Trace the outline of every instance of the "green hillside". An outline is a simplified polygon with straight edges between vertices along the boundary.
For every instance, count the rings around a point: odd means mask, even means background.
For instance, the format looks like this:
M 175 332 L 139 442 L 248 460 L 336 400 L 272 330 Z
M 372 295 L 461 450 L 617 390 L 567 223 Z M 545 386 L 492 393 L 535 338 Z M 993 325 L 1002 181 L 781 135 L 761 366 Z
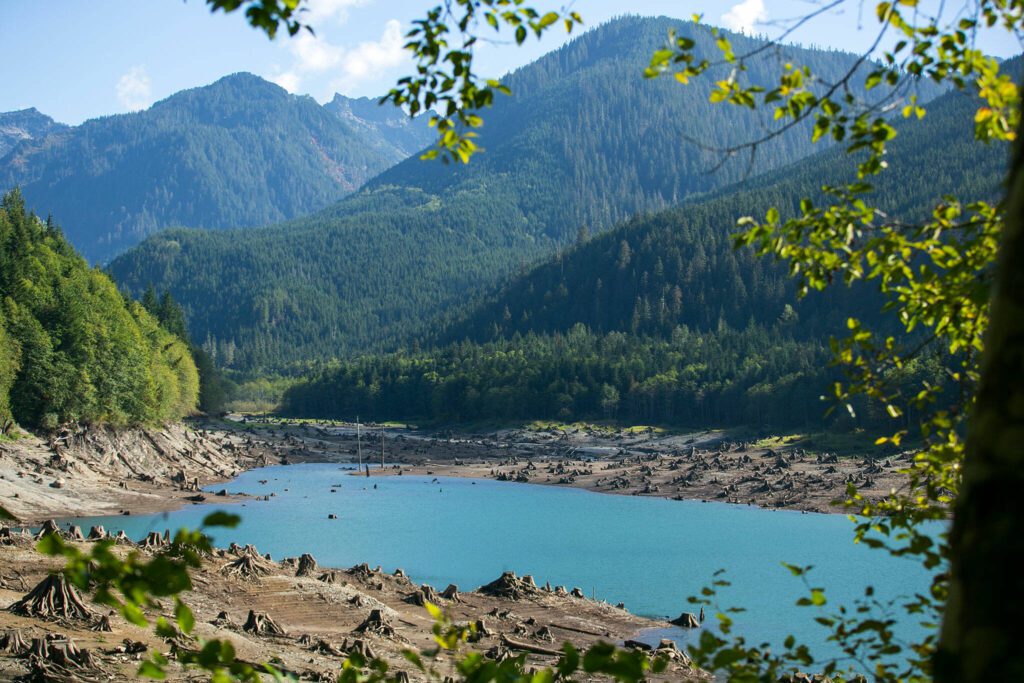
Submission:
M 108 276 L 87 264 L 64 238 L 59 227 L 26 211 L 22 197 L 16 190 L 4 196 L 0 205 L 0 429 L 6 433 L 12 418 L 25 427 L 51 429 L 66 422 L 126 424 L 153 423 L 181 418 L 195 410 L 199 389 L 199 377 L 186 343 L 168 332 L 136 302 L 124 299 Z
M 637 212 L 660 209 L 738 181 L 749 168 L 746 162 L 731 163 L 711 174 L 714 159 L 683 140 L 686 134 L 723 146 L 747 139 L 751 131 L 772 125 L 763 115 L 710 105 L 703 87 L 684 88 L 667 81 L 645 81 L 640 74 L 671 26 L 692 35 L 702 50 L 715 51 L 709 31 L 684 22 L 630 17 L 602 25 L 509 77 L 515 96 L 503 100 L 487 115 L 481 142 L 488 151 L 463 168 L 410 159 L 371 180 L 362 191 L 308 218 L 248 233 L 171 231 L 157 235 L 110 264 L 116 280 L 136 295 L 150 285 L 170 290 L 186 311 L 196 340 L 212 348 L 230 348 L 231 363 L 238 368 L 271 367 L 298 360 L 331 358 L 355 352 L 386 349 L 420 332 L 439 311 L 463 304 L 468 294 L 494 283 L 571 242 L 583 224 L 596 233 Z M 783 53 L 768 52 L 750 67 L 751 78 L 768 78 L 788 56 L 811 64 L 825 78 L 836 76 L 854 62 L 852 55 L 787 47 Z M 777 169 L 814 151 L 806 131 L 796 130 L 760 150 L 753 170 Z M 760 45 L 755 40 L 733 35 L 738 51 Z
M 868 286 L 836 287 L 797 301 L 792 277 L 779 265 L 732 246 L 736 218 L 774 206 L 788 211 L 823 183 L 849 180 L 850 159 L 836 149 L 692 204 L 631 220 L 525 273 L 491 296 L 423 344 L 426 351 L 371 355 L 338 362 L 285 392 L 283 412 L 289 415 L 420 420 L 596 419 L 614 417 L 633 423 L 795 425 L 820 424 L 826 409 L 819 397 L 838 371 L 829 367 L 828 337 L 843 333 L 847 317 L 877 318 L 885 300 Z M 1007 163 L 996 151 L 973 142 L 971 124 L 974 103 L 958 93 L 934 101 L 924 122 L 906 126 L 891 147 L 890 170 L 879 177 L 877 204 L 894 216 L 918 216 L 948 193 L 977 197 L 997 197 Z M 924 357 L 907 364 L 900 379 L 908 384 L 938 377 L 944 370 L 941 358 Z M 880 418 L 871 405 L 857 405 L 861 425 Z

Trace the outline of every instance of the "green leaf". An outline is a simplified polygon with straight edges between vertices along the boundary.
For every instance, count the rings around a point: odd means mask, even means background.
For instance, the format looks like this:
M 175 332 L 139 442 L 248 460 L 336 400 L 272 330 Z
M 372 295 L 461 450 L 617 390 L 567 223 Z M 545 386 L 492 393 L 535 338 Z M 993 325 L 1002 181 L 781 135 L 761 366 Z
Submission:
M 236 528 L 241 521 L 241 517 L 238 515 L 221 511 L 216 511 L 206 516 L 202 523 L 202 527 L 215 527 Z

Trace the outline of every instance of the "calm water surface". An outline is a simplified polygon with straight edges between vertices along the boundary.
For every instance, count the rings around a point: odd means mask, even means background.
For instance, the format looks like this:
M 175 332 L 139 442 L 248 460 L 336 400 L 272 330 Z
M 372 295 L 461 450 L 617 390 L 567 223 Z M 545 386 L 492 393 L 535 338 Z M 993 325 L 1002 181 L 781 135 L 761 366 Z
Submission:
M 869 580 L 882 596 L 909 595 L 925 586 L 926 575 L 918 566 L 851 543 L 851 523 L 845 516 L 776 511 L 730 505 L 599 494 L 576 489 L 469 479 L 402 476 L 369 479 L 351 476 L 351 469 L 333 463 L 267 467 L 245 473 L 225 487 L 230 491 L 275 496 L 268 501 L 229 505 L 204 504 L 161 515 L 78 519 L 78 525 L 102 524 L 113 533 L 122 528 L 135 540 L 151 530 L 195 526 L 214 508 L 228 509 L 244 517 L 239 528 L 214 532 L 218 545 L 251 543 L 278 558 L 311 552 L 323 566 L 346 567 L 363 562 L 391 571 L 401 566 L 413 580 L 442 588 L 451 582 L 468 591 L 497 577 L 504 569 L 534 575 L 540 584 L 579 586 L 589 595 L 615 603 L 622 601 L 634 613 L 654 617 L 676 616 L 683 611 L 695 611 L 685 600 L 710 582 L 716 569 L 724 569 L 733 585 L 724 592 L 723 605 L 747 607 L 736 628 L 754 642 L 780 643 L 787 633 L 823 647 L 824 632 L 810 621 L 808 610 L 792 603 L 806 591 L 780 562 L 814 566 L 812 584 L 825 587 L 831 604 L 858 598 Z M 666 632 L 682 644 L 691 634 L 677 628 Z

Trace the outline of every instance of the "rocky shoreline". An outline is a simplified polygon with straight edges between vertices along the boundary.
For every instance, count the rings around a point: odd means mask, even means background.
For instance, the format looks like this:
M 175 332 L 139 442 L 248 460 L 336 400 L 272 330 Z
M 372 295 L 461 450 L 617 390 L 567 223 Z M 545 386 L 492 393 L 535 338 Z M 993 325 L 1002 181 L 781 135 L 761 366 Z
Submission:
M 484 434 L 429 433 L 399 428 L 367 429 L 358 436 L 353 426 L 242 419 L 231 421 L 200 421 L 151 429 L 82 428 L 45 439 L 29 435 L 0 444 L 0 501 L 24 523 L 30 524 L 57 517 L 155 513 L 212 500 L 201 488 L 230 480 L 245 470 L 268 465 L 307 462 L 363 462 L 370 476 L 406 474 L 467 477 L 582 488 L 603 493 L 708 501 L 825 513 L 846 512 L 835 505 L 852 482 L 868 500 L 882 498 L 906 482 L 900 470 L 909 465 L 911 455 L 897 453 L 875 458 L 842 458 L 833 453 L 792 446 L 760 447 L 753 443 L 727 440 L 721 433 L 661 434 L 656 432 L 570 429 L 500 430 Z M 381 454 L 388 467 L 380 468 Z
M 162 638 L 130 623 L 52 575 L 60 561 L 35 552 L 32 535 L 8 530 L 0 533 L 0 680 L 42 675 L 47 680 L 101 681 L 133 679 L 140 662 L 155 650 L 169 657 L 169 680 L 189 680 L 189 672 L 176 664 L 176 653 L 196 647 L 200 639 L 221 638 L 230 640 L 242 662 L 270 661 L 299 680 L 332 681 L 351 652 L 382 659 L 406 681 L 423 679 L 403 655 L 404 649 L 429 650 L 434 643 L 426 600 L 440 606 L 454 623 L 471 624 L 476 632 L 464 648 L 497 660 L 524 654 L 529 666 L 552 666 L 561 654 L 559 647 L 566 641 L 582 649 L 604 640 L 669 658 L 669 669 L 652 680 L 708 680 L 671 641 L 649 644 L 635 639 L 637 633 L 667 624 L 631 615 L 625 608 L 586 598 L 581 590 L 539 585 L 530 577 L 507 572 L 490 583 L 465 593 L 453 584 L 442 590 L 412 582 L 400 569 L 390 574 L 363 564 L 346 569 L 321 568 L 310 554 L 276 561 L 251 546 L 219 549 L 192 573 L 193 589 L 182 596 L 197 618 L 193 637 Z M 136 543 L 122 537 L 116 540 L 115 552 L 156 555 L 167 550 L 165 537 L 155 532 Z M 80 547 L 104 537 L 104 530 L 59 529 L 53 524 L 46 526 Z M 443 652 L 434 665 L 453 672 L 454 656 Z M 149 619 L 172 616 L 163 605 L 146 611 Z
M 487 434 L 426 433 L 404 429 L 360 429 L 359 437 L 350 425 L 242 420 L 171 425 L 159 430 L 80 429 L 45 439 L 30 436 L 0 444 L 0 497 L 25 525 L 51 517 L 152 513 L 203 502 L 245 500 L 245 496 L 201 491 L 254 467 L 305 462 L 364 462 L 359 476 L 426 475 L 472 477 L 580 488 L 612 494 L 703 500 L 822 512 L 838 512 L 831 504 L 851 481 L 869 494 L 881 496 L 900 483 L 906 455 L 879 460 L 844 458 L 799 448 L 765 448 L 727 440 L 715 432 L 667 435 L 651 431 L 502 430 Z M 562 641 L 584 648 L 602 639 L 643 649 L 658 645 L 639 642 L 636 634 L 668 625 L 586 597 L 581 590 L 544 585 L 510 573 L 470 592 L 415 584 L 399 570 L 392 575 L 361 565 L 347 569 L 319 568 L 311 555 L 277 561 L 251 547 L 232 546 L 209 557 L 194 575 L 194 589 L 184 596 L 197 615 L 199 637 L 229 637 L 244 660 L 256 662 L 275 657 L 302 680 L 327 680 L 351 651 L 379 656 L 417 680 L 401 650 L 430 647 L 432 622 L 424 606 L 426 600 L 443 606 L 454 621 L 475 624 L 483 635 L 469 646 L 497 659 L 524 652 L 532 665 L 553 665 Z M 18 605 L 60 564 L 37 553 L 29 534 L 10 529 L 0 532 L 0 616 L 0 680 L 39 672 L 33 666 L 65 673 L 70 681 L 132 678 L 139 662 L 151 649 L 170 654 L 187 643 L 165 641 L 82 599 L 87 620 L 19 613 Z M 661 651 L 673 660 L 665 680 L 705 679 L 674 646 L 662 642 Z M 142 539 L 116 538 L 118 552 L 161 553 L 168 537 L 155 532 Z M 106 536 L 105 530 L 61 529 L 71 543 L 87 544 Z M 177 668 L 171 679 L 186 680 L 186 671 Z M 698 626 L 694 615 L 683 615 L 687 626 Z

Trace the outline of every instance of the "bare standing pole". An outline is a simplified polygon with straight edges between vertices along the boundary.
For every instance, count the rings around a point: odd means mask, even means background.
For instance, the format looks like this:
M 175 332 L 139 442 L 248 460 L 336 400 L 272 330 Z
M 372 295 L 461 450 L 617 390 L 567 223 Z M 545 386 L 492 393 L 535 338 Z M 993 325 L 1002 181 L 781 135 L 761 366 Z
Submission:
M 361 440 L 361 427 L 358 415 L 357 417 L 357 449 L 358 457 L 359 469 L 362 469 Z
M 381 428 L 381 468 L 383 471 L 385 464 L 385 431 L 383 425 Z

